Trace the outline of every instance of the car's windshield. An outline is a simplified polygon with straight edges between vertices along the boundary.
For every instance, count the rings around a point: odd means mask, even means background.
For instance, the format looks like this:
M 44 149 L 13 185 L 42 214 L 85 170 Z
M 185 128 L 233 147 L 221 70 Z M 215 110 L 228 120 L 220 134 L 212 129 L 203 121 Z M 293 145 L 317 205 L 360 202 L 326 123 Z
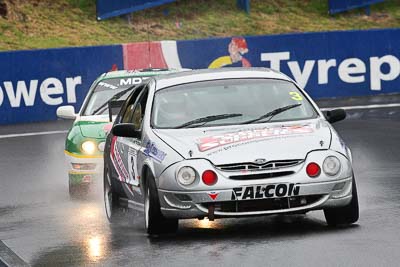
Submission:
M 269 79 L 231 79 L 227 80 L 218 80 L 192 83 L 175 86 L 160 90 L 155 95 L 152 114 L 152 125 L 156 128 L 180 128 L 204 126 L 229 125 L 248 123 L 256 123 L 298 120 L 314 118 L 318 115 L 313 107 L 299 89 L 291 82 L 281 80 Z M 211 120 L 204 120 L 205 117 L 213 116 Z M 241 114 L 234 116 L 226 116 L 226 114 Z
M 124 77 L 120 78 L 114 78 L 103 80 L 97 83 L 96 87 L 92 92 L 87 101 L 82 114 L 83 116 L 95 115 L 94 112 L 98 110 L 98 108 L 112 98 L 116 94 L 131 87 L 141 83 L 144 80 L 149 78 L 147 77 Z M 125 99 L 129 94 L 130 91 L 120 97 L 121 100 Z M 103 109 L 103 113 L 107 112 L 107 109 Z

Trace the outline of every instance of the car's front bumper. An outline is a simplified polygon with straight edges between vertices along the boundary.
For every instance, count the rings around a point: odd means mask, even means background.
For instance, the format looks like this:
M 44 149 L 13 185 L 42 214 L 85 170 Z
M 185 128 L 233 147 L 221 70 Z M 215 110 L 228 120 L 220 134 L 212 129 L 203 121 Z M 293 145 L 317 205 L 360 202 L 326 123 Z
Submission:
M 312 210 L 344 206 L 348 204 L 351 200 L 352 194 L 352 176 L 344 179 L 326 182 L 297 184 L 300 188 L 299 194 L 295 196 L 279 198 L 278 197 L 246 200 L 233 200 L 233 188 L 215 191 L 203 191 L 189 192 L 158 190 L 161 207 L 163 215 L 169 218 L 200 218 L 213 216 L 217 218 L 220 217 L 234 217 L 263 215 L 285 213 L 300 213 Z
M 305 159 L 300 161 L 294 165 L 269 170 L 245 171 L 239 170 L 227 171 L 215 166 L 205 159 L 192 159 L 183 161 L 169 167 L 162 173 L 158 180 L 159 196 L 162 213 L 167 217 L 181 218 L 222 217 L 232 217 L 286 213 L 305 212 L 310 210 L 344 206 L 351 202 L 353 173 L 351 162 L 343 154 L 330 150 L 320 150 L 310 152 Z M 177 183 L 176 172 L 183 166 L 190 166 L 195 169 L 200 176 L 205 170 L 213 170 L 218 176 L 217 184 L 210 186 L 205 185 L 199 176 L 193 185 L 185 187 Z M 316 177 L 307 176 L 306 167 L 311 161 L 321 166 L 328 156 L 335 156 L 341 161 L 341 168 L 335 176 L 329 176 L 323 171 Z
M 103 172 L 104 164 L 102 155 L 96 155 L 90 156 L 78 154 L 71 153 L 67 151 L 65 151 L 66 162 L 68 170 L 69 182 L 72 184 L 77 184 L 90 183 L 96 179 L 96 177 L 102 176 Z M 90 166 L 90 168 L 86 168 L 84 167 L 79 169 L 74 167 L 74 163 L 81 166 Z

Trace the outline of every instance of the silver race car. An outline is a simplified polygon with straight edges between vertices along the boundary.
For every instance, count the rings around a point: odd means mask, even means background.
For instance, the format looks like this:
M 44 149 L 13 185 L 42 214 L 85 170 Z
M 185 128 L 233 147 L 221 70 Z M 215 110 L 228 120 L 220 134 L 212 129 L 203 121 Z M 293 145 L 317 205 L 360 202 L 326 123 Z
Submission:
M 107 138 L 104 156 L 105 163 L 104 184 L 106 213 L 110 221 L 116 220 L 116 211 L 124 205 L 144 211 L 146 231 L 150 234 L 159 234 L 177 231 L 178 219 L 235 217 L 289 213 L 305 213 L 311 210 L 323 209 L 328 225 L 350 224 L 356 222 L 359 216 L 357 192 L 352 166 L 351 152 L 330 124 L 346 117 L 344 110 L 336 109 L 323 114 L 309 96 L 292 80 L 282 73 L 262 68 L 234 68 L 228 69 L 190 71 L 153 77 L 141 85 L 128 97 Z

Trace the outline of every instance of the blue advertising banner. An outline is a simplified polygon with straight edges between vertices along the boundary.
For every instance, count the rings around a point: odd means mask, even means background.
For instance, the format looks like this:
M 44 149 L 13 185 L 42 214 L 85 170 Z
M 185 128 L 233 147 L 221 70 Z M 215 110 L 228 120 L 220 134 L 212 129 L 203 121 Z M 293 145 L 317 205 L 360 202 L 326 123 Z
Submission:
M 281 71 L 296 80 L 300 86 L 304 87 L 314 98 L 348 96 L 357 96 L 387 93 L 400 92 L 400 48 L 400 29 L 389 29 L 383 30 L 351 31 L 277 35 L 267 36 L 242 37 L 189 41 L 178 41 L 177 45 L 180 63 L 183 67 L 196 69 L 203 68 L 235 67 L 239 66 L 268 67 Z
M 400 29 L 385 29 L 383 30 L 347 31 L 241 37 L 183 41 L 171 41 L 132 43 L 123 45 L 9 52 L 0 52 L 0 124 L 6 124 L 55 120 L 57 107 L 63 105 L 73 105 L 78 111 L 91 84 L 99 75 L 112 69 L 137 69 L 146 68 L 150 65 L 154 68 L 190 68 L 255 67 L 269 67 L 280 71 L 291 77 L 314 98 L 360 96 L 393 93 L 400 93 Z
M 329 0 L 329 14 L 333 14 L 346 11 L 357 8 L 365 7 L 370 5 L 386 1 L 384 0 Z
M 112 46 L 57 49 L 29 51 L 0 52 L 0 124 L 5 124 L 40 121 L 55 120 L 57 107 L 61 105 L 73 105 L 78 111 L 91 84 L 100 74 L 108 71 L 112 68 L 123 68 L 122 49 L 120 45 Z
M 177 1 L 175 0 L 97 0 L 97 19 L 100 20 L 122 15 L 141 10 L 158 6 Z

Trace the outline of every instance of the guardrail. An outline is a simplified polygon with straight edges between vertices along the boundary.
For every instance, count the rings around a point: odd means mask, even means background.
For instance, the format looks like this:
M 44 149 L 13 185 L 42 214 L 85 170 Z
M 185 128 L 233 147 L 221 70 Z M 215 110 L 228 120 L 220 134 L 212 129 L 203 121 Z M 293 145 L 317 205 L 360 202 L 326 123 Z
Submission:
M 347 11 L 353 9 L 365 7 L 367 15 L 371 14 L 370 13 L 370 6 L 373 4 L 384 2 L 386 0 L 329 0 L 329 14 L 334 14 Z
M 97 10 L 97 20 L 102 20 L 117 16 L 123 15 L 142 10 L 155 7 L 166 4 L 171 3 L 177 0 L 97 0 L 96 8 Z M 239 8 L 244 9 L 248 14 L 250 11 L 250 0 L 236 0 Z
M 96 6 L 97 12 L 97 20 L 102 20 L 134 12 L 146 9 L 155 7 L 169 3 L 175 2 L 177 0 L 97 0 Z
M 148 68 L 151 62 L 151 67 L 188 68 L 213 68 L 235 66 L 269 67 L 282 71 L 293 78 L 315 98 L 357 96 L 400 92 L 400 49 L 400 29 L 387 29 L 383 30 L 348 31 L 258 36 L 208 39 L 185 41 L 171 41 L 135 43 L 121 45 L 5 52 L 0 52 L 0 124 L 8 124 L 52 120 L 56 119 L 57 106 L 70 104 L 79 109 L 92 82 L 102 73 L 116 68 L 123 69 Z

